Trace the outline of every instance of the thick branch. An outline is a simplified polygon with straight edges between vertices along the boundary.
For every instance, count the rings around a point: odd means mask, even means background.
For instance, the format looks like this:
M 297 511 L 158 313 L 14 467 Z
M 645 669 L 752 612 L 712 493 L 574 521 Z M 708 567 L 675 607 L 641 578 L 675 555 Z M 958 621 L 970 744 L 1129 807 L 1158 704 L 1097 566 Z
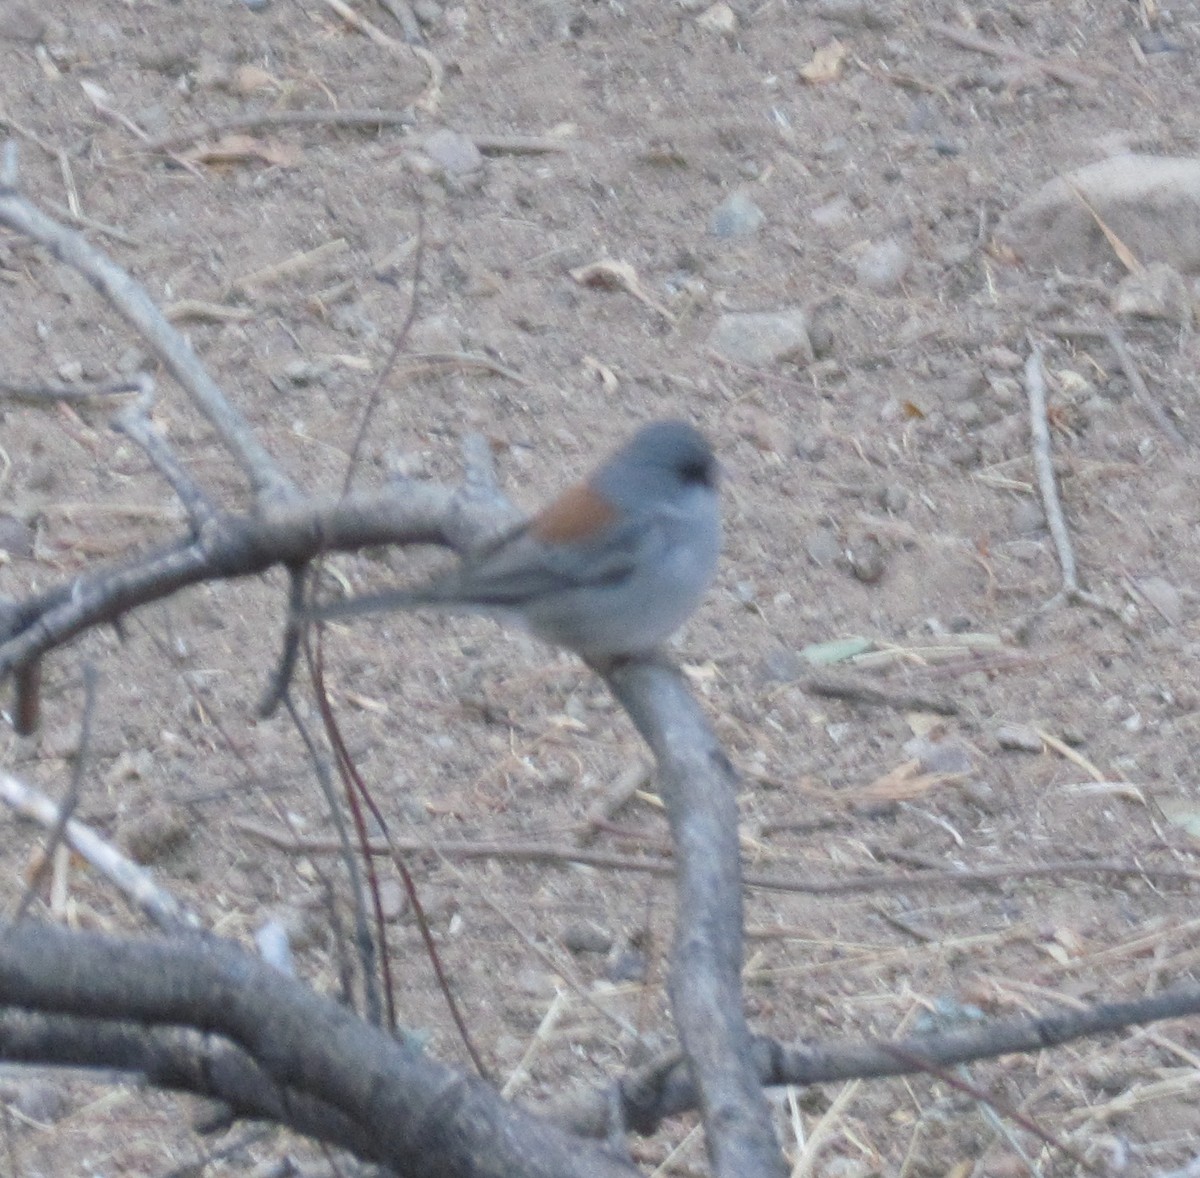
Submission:
M 149 1028 L 132 1023 L 64 1015 L 45 1015 L 10 1009 L 0 1011 L 0 1055 L 5 1061 L 128 1072 L 151 1086 L 221 1100 L 236 1117 L 271 1121 L 352 1152 L 365 1160 L 382 1161 L 378 1140 L 370 1128 L 322 1102 L 295 1091 L 282 1089 L 249 1055 L 220 1038 L 181 1028 Z
M 248 1055 L 274 1084 L 323 1105 L 372 1134 L 377 1145 L 377 1158 L 408 1177 L 615 1178 L 637 1173 L 629 1165 L 505 1103 L 489 1086 L 465 1077 L 369 1026 L 350 1012 L 216 937 L 158 942 L 68 932 L 52 926 L 26 925 L 8 927 L 0 936 L 0 1004 L 46 1015 L 66 1015 L 89 1020 L 138 1022 L 159 1029 L 184 1027 L 222 1036 Z
M 261 574 L 276 565 L 299 565 L 327 551 L 349 550 L 389 543 L 433 543 L 459 546 L 468 528 L 460 495 L 435 485 L 406 483 L 399 489 L 336 500 L 277 503 L 264 515 L 217 515 L 196 540 L 174 541 L 122 563 L 87 574 L 21 602 L 0 605 L 0 681 L 90 627 L 115 620 L 127 611 L 202 582 Z
M 669 986 L 673 1012 L 706 1129 L 709 1153 L 718 1178 L 760 1178 L 787 1173 L 753 1058 L 741 991 L 743 916 L 735 774 L 679 670 L 649 661 L 632 661 L 609 669 L 606 681 L 655 754 L 659 769 L 659 790 L 667 809 L 677 858 L 677 907 L 675 940 Z

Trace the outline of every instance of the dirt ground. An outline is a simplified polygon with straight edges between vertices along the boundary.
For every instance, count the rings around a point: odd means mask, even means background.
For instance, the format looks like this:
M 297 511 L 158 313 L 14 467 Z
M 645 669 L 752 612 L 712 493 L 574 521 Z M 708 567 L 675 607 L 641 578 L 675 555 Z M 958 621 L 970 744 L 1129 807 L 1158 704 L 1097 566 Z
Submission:
M 686 2 L 423 0 L 425 56 L 354 30 L 322 1 L 79 0 L 70 10 L 0 3 L 0 119 L 19 144 L 22 186 L 52 214 L 68 212 L 174 316 L 270 450 L 312 492 L 339 489 L 367 396 L 408 309 L 419 256 L 417 322 L 368 432 L 358 479 L 459 477 L 459 438 L 485 430 L 513 499 L 530 508 L 649 418 L 682 415 L 708 431 L 725 469 L 726 552 L 717 584 L 678 647 L 741 773 L 747 869 L 800 881 L 1010 866 L 1011 878 L 825 897 L 750 888 L 747 997 L 754 1027 L 788 1040 L 896 1034 L 970 1006 L 1003 1016 L 1152 993 L 1193 971 L 1197 958 L 1188 833 L 1195 788 L 1200 507 L 1194 463 L 1149 417 L 1103 339 L 1044 334 L 1055 464 L 1082 583 L 1111 609 L 1068 604 L 1037 615 L 1062 582 L 1034 479 L 1023 371 L 1028 333 L 1060 319 L 1103 326 L 1119 265 L 1089 275 L 1033 271 L 991 245 L 998 217 L 1052 176 L 1126 146 L 1183 157 L 1200 138 L 1200 5 L 1186 0 L 1024 0 L 1013 4 L 743 0 L 725 12 Z M 91 633 L 49 663 L 44 729 L 36 739 L 0 738 L 1 763 L 59 797 L 77 744 L 85 658 L 101 672 L 94 750 L 80 815 L 151 862 L 163 883 L 222 933 L 247 940 L 272 915 L 297 929 L 299 968 L 332 989 L 332 951 L 313 862 L 271 847 L 244 824 L 330 833 L 316 782 L 287 718 L 254 719 L 285 615 L 285 580 L 277 577 L 206 587 L 132 616 L 125 634 Z M 628 722 L 578 662 L 485 621 L 390 614 L 330 630 L 329 683 L 355 757 L 400 836 L 570 846 L 587 809 L 644 754 Z M 601 1080 L 671 1041 L 663 988 L 673 904 L 667 880 L 493 857 L 449 868 L 421 855 L 413 863 L 452 979 L 488 1063 L 530 1097 Z M 109 429 L 106 405 L 48 409 L 13 402 L 0 408 L 0 593 L 45 587 L 181 530 L 183 513 L 138 448 Z M 972 1081 L 1116 1173 L 1163 1174 L 1200 1153 L 1200 1027 L 1182 1023 L 969 1068 Z M 780 1133 L 813 1176 L 1073 1174 L 1078 1165 L 939 1080 L 919 1078 L 806 1092 L 780 1106 Z M 0 1077 L 9 1109 L 5 1174 L 161 1176 L 234 1146 L 192 1173 L 240 1174 L 288 1154 L 306 1176 L 328 1172 L 320 1150 L 282 1134 L 195 1135 L 193 1102 L 52 1074 L 47 1088 L 16 1071 Z M 139 340 L 81 280 L 14 235 L 0 234 L 1 377 L 11 381 L 110 379 L 146 362 Z M 1200 348 L 1192 331 L 1151 320 L 1122 325 L 1137 369 L 1188 440 L 1200 440 L 1193 409 Z M 396 884 L 386 881 L 401 1019 L 445 1059 L 464 1059 Z M 808 363 L 729 364 L 708 341 L 722 313 L 790 309 L 809 312 L 818 355 Z M 228 506 L 247 504 L 238 470 L 165 376 L 155 416 L 202 483 Z M 810 646 L 854 637 L 871 657 L 839 668 L 894 694 L 880 707 L 806 691 Z M 216 128 L 156 150 L 152 140 L 253 111 L 407 111 L 397 125 Z M 105 881 L 76 868 L 62 915 L 84 927 L 140 928 Z M 667 828 L 649 795 L 619 809 L 594 846 L 619 853 L 659 850 Z M 704 1173 L 703 1142 L 685 1120 L 634 1146 L 648 1172 Z M 419 574 L 438 555 L 376 554 L 330 560 L 330 575 L 359 591 Z M 39 832 L 10 821 L 0 848 L 11 906 Z M 638 291 L 582 285 L 570 272 L 605 258 L 634 267 Z M 712 216 L 739 192 L 763 214 L 750 233 L 717 236 Z M 999 59 L 949 40 L 939 21 L 1031 56 Z M 1018 868 L 1089 859 L 1124 867 L 1021 878 Z M 1056 80 L 1029 59 L 1066 61 L 1095 84 Z M 382 6 L 358 7 L 389 38 L 402 30 Z M 904 694 L 953 702 L 943 718 Z M 292 270 L 258 273 L 317 249 Z

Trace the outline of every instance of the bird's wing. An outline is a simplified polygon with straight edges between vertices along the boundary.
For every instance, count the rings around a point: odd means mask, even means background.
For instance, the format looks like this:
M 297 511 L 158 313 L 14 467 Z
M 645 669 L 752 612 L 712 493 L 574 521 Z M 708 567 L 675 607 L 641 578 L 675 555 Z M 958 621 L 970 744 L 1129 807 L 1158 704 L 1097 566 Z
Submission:
M 442 581 L 428 585 L 429 601 L 459 601 L 499 607 L 517 605 L 530 599 L 586 585 L 615 584 L 627 577 L 644 557 L 647 545 L 659 543 L 657 528 L 643 523 L 612 529 L 603 542 L 552 546 L 541 543 L 526 529 L 510 535 L 490 549 L 466 561 Z

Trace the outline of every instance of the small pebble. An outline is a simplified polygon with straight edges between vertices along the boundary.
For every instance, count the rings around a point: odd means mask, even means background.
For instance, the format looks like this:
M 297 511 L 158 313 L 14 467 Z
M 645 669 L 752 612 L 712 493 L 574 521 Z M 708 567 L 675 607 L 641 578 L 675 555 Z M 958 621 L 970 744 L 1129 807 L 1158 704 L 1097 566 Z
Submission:
M 919 772 L 926 774 L 934 773 L 945 774 L 964 774 L 972 772 L 973 766 L 969 748 L 954 737 L 925 735 L 911 738 L 902 746 L 905 756 L 918 761 Z
M 1022 498 L 1015 502 L 1010 511 L 1010 525 L 1016 536 L 1027 537 L 1041 533 L 1047 524 L 1041 505 L 1031 498 Z
M 811 561 L 819 567 L 830 567 L 843 557 L 843 548 L 837 536 L 832 530 L 823 528 L 810 533 L 804 540 L 804 548 Z
M 1002 371 L 1015 372 L 1023 367 L 1024 361 L 1020 355 L 1011 349 L 1003 346 L 993 346 L 984 349 L 980 357 L 981 361 L 987 367 Z
M 909 504 L 910 497 L 906 487 L 892 484 L 882 489 L 879 494 L 878 500 L 882 508 L 890 514 L 900 514 L 904 512 Z
M 766 654 L 759 665 L 759 675 L 762 682 L 769 684 L 779 684 L 792 682 L 801 677 L 805 670 L 805 663 L 795 651 L 784 647 L 775 647 Z
M 608 964 L 605 975 L 610 982 L 639 982 L 644 980 L 647 974 L 648 964 L 646 955 L 639 950 L 629 949 L 614 956 Z
M 737 191 L 732 194 L 714 210 L 709 223 L 709 230 L 712 235 L 721 238 L 748 236 L 756 232 L 766 220 L 762 211 L 744 191 Z
M 484 163 L 484 158 L 472 139 L 462 133 L 446 128 L 440 128 L 426 136 L 422 145 L 424 153 L 437 169 L 448 176 L 461 177 L 480 171 Z
M 854 212 L 853 206 L 847 197 L 840 195 L 811 210 L 808 218 L 817 226 L 823 228 L 831 228 L 850 220 Z
M 875 584 L 881 579 L 886 569 L 884 550 L 877 538 L 873 536 L 867 536 L 853 544 L 848 551 L 847 556 L 851 570 L 858 580 L 867 584 Z
M 722 315 L 709 335 L 708 346 L 729 361 L 751 367 L 762 367 L 783 362 L 810 363 L 814 356 L 808 332 L 808 316 L 801 308 L 774 312 L 733 312 Z
M 1044 751 L 1043 740 L 1037 731 L 1028 725 L 1011 724 L 1002 726 L 996 730 L 996 740 L 1001 749 L 1013 751 L 1019 751 L 1039 754 Z
M 893 238 L 870 244 L 861 254 L 855 268 L 856 281 L 861 286 L 879 293 L 890 293 L 898 288 L 908 270 L 911 259 L 910 251 L 905 245 Z
M 383 880 L 379 885 L 379 899 L 382 917 L 385 922 L 391 923 L 399 919 L 408 910 L 409 898 L 407 891 L 400 880 L 389 878 Z
M 738 26 L 738 18 L 732 8 L 726 3 L 718 3 L 713 5 L 696 18 L 697 25 L 707 31 L 731 38 L 736 33 Z
M 590 953 L 605 954 L 612 948 L 614 941 L 613 935 L 592 922 L 580 922 L 564 928 L 561 937 L 562 944 L 573 953 Z

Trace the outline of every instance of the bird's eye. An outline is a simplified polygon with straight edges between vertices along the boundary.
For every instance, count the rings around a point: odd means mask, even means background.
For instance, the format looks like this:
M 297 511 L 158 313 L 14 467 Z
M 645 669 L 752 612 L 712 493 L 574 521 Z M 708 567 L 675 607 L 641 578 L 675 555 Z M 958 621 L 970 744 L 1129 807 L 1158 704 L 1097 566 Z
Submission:
M 681 477 L 684 483 L 711 486 L 715 483 L 715 468 L 712 462 L 701 459 L 684 462 L 680 469 Z

